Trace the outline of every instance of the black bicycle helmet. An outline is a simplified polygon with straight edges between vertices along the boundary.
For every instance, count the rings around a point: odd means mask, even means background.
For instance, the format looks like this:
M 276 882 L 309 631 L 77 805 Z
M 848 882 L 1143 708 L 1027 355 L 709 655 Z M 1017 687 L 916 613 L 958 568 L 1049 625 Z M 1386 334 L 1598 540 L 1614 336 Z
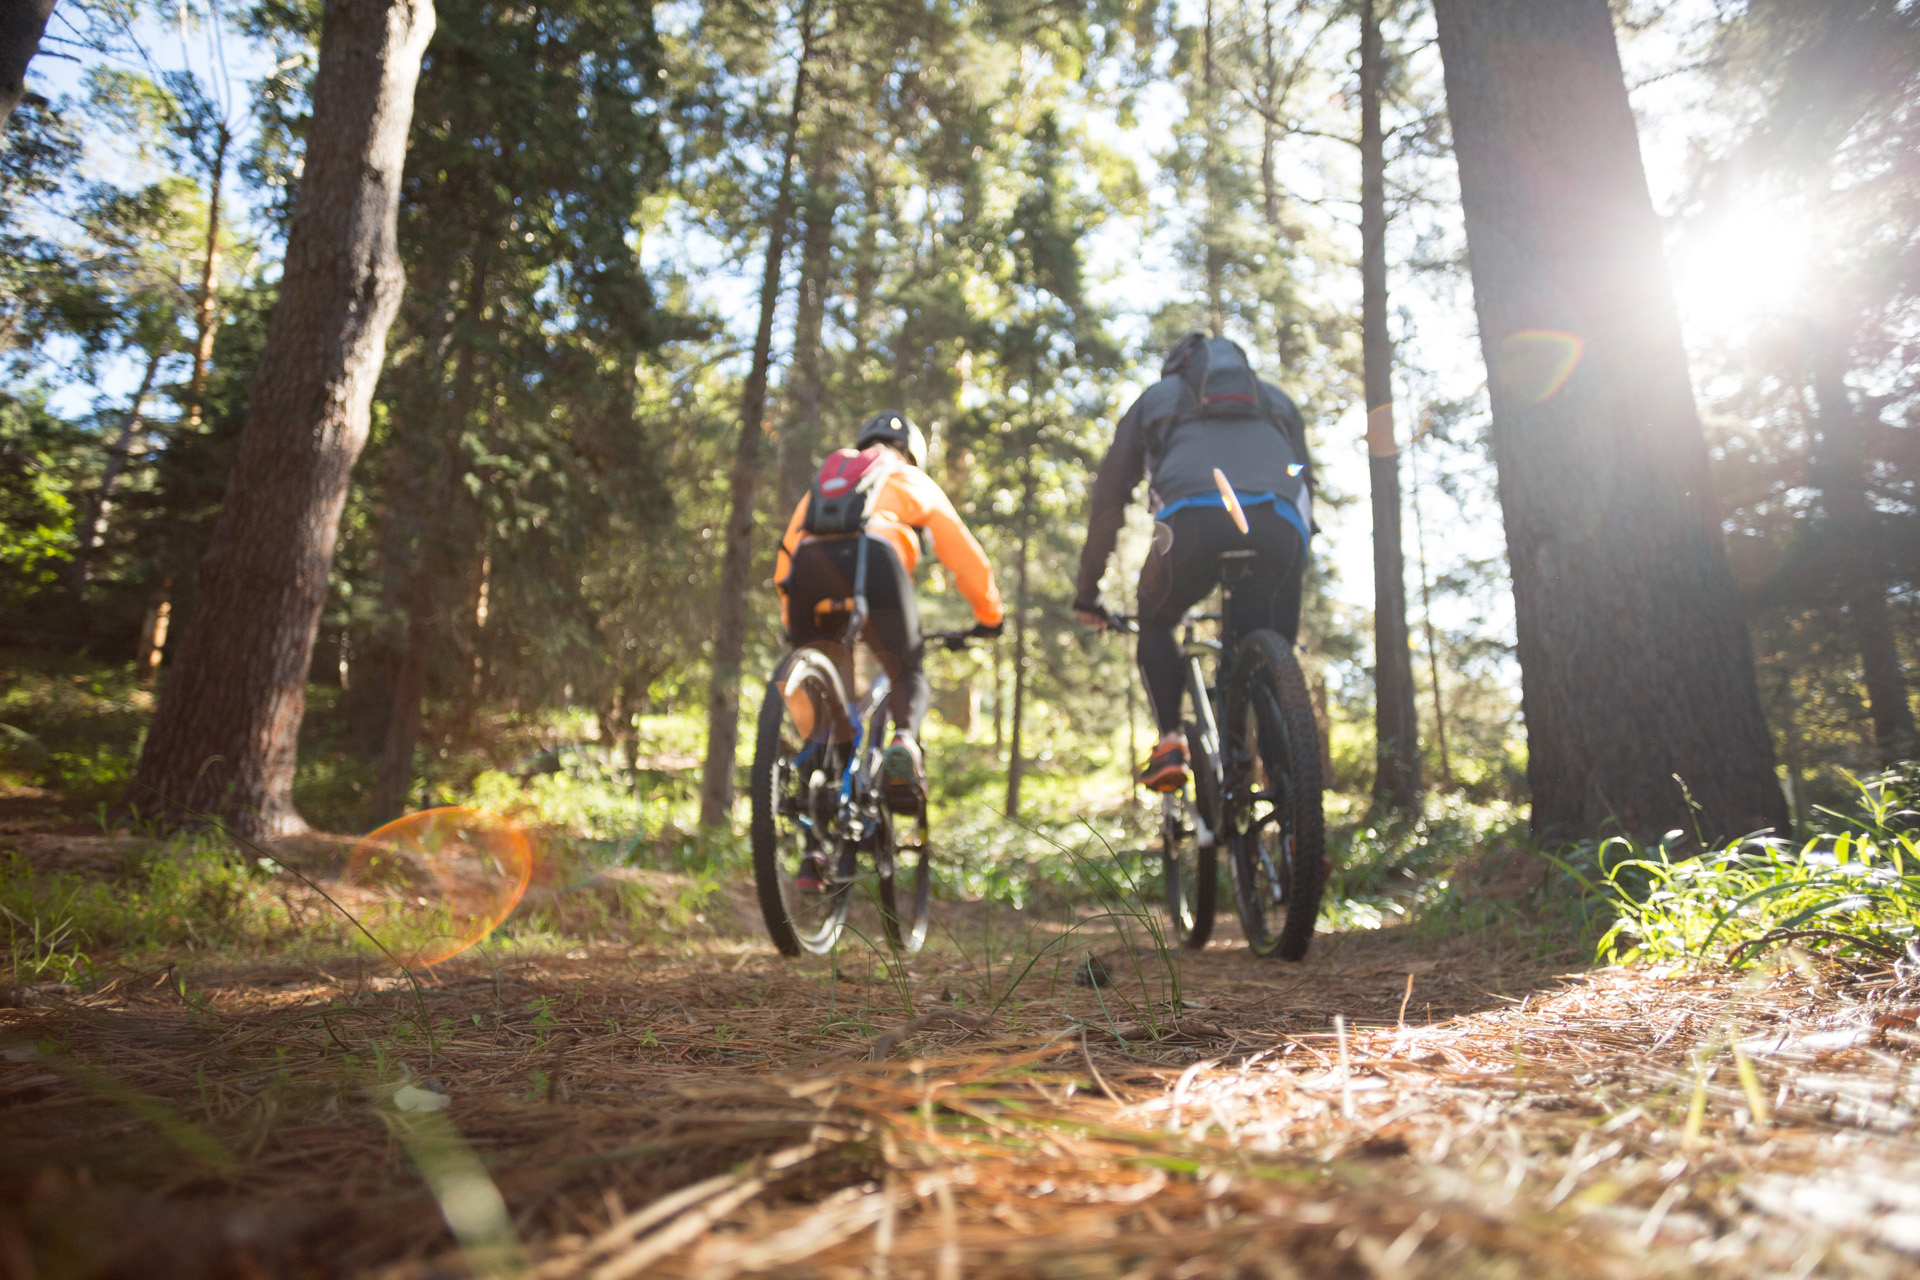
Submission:
M 915 466 L 925 467 L 928 449 L 926 437 L 920 428 L 902 413 L 896 410 L 887 410 L 874 415 L 863 423 L 856 438 L 855 449 L 863 449 L 874 443 L 890 444 L 903 452 Z

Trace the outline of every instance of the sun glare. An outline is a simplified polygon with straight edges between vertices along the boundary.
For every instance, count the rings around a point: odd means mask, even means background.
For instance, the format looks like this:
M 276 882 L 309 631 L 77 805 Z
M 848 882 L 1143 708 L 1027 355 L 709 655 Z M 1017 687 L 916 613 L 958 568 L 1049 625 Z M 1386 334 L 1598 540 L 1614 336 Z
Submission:
M 1676 296 L 1683 321 L 1696 338 L 1737 336 L 1760 322 L 1789 313 L 1803 306 L 1810 244 L 1806 226 L 1796 217 L 1772 205 L 1747 205 L 1709 224 L 1691 229 L 1676 247 L 1673 261 Z

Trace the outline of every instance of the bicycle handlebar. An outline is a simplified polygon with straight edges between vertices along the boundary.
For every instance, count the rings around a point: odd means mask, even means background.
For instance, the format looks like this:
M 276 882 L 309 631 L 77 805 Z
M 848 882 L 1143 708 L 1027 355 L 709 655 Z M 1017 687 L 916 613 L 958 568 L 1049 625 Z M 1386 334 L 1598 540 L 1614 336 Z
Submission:
M 997 637 L 982 634 L 977 627 L 946 631 L 922 633 L 925 643 L 938 645 L 950 651 L 959 651 L 968 647 L 969 643 L 976 640 L 990 640 Z

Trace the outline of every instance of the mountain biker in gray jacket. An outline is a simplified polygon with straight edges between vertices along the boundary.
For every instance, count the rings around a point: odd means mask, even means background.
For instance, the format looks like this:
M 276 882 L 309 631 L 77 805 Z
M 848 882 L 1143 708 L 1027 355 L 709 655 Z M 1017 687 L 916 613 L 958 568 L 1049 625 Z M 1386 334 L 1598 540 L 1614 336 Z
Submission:
M 1243 350 L 1234 342 L 1193 331 L 1176 343 L 1163 363 L 1162 377 L 1127 410 L 1097 473 L 1073 607 L 1080 621 L 1104 628 L 1108 619 L 1097 592 L 1132 493 L 1145 474 L 1155 522 L 1151 546 L 1138 585 L 1138 661 L 1161 736 L 1140 779 L 1148 789 L 1176 791 L 1186 783 L 1188 750 L 1179 718 L 1184 664 L 1173 632 L 1183 615 L 1219 584 L 1221 552 L 1247 548 L 1257 552 L 1255 584 L 1235 587 L 1230 603 L 1234 633 L 1269 627 L 1291 641 L 1297 635 L 1302 583 L 1310 534 L 1312 473 L 1300 411 L 1286 393 L 1254 376 Z M 1245 535 L 1232 520 L 1214 473 L 1217 469 L 1229 481 L 1249 524 Z

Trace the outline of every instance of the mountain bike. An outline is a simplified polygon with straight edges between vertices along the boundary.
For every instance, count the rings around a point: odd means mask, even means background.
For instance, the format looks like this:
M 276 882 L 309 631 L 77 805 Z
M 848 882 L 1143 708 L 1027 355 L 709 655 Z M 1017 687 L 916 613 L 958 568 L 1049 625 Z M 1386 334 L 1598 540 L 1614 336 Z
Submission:
M 921 948 L 929 925 L 932 849 L 926 803 L 911 815 L 891 811 L 881 796 L 881 760 L 891 725 L 889 677 L 880 672 L 861 697 L 852 698 L 851 643 L 844 645 L 804 645 L 787 654 L 770 679 L 759 716 L 751 778 L 751 842 L 757 892 L 765 923 L 776 946 L 784 955 L 823 954 L 834 948 L 845 926 L 863 854 L 871 859 L 876 874 L 878 903 L 888 943 L 897 951 L 911 953 Z M 973 636 L 970 631 L 926 633 L 924 642 L 958 650 Z M 864 621 L 863 601 L 855 601 L 849 637 L 857 636 Z M 810 861 L 818 888 L 802 888 L 800 871 Z
M 1237 910 L 1250 948 L 1257 954 L 1299 960 L 1312 940 L 1327 875 L 1319 740 L 1305 679 L 1287 640 L 1268 628 L 1237 634 L 1231 600 L 1235 586 L 1256 581 L 1258 553 L 1247 549 L 1221 553 L 1221 610 L 1189 614 L 1182 622 L 1182 651 L 1188 661 L 1183 704 L 1192 714 L 1182 720 L 1189 747 L 1190 780 L 1180 791 L 1161 794 L 1162 869 L 1167 910 L 1178 942 L 1191 949 L 1203 948 L 1211 936 L 1218 897 L 1218 851 L 1224 842 Z M 1198 636 L 1199 623 L 1220 622 L 1219 641 Z M 1109 619 L 1137 632 L 1137 615 L 1113 615 Z M 1216 679 L 1209 683 L 1203 663 L 1213 662 Z

